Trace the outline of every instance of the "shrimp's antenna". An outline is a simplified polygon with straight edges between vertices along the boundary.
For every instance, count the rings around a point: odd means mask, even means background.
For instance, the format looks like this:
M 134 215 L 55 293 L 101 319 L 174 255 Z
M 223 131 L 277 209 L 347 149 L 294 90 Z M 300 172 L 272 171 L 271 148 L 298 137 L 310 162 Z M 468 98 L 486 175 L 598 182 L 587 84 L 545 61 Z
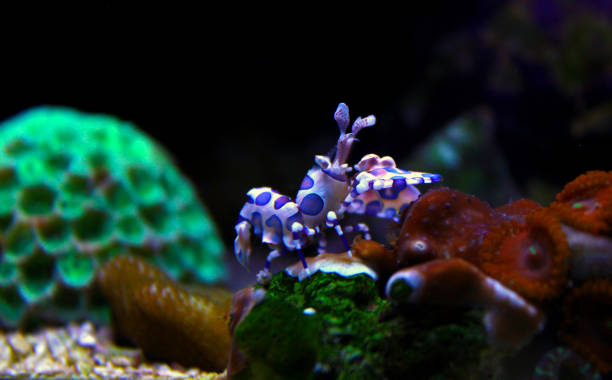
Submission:
M 353 124 L 350 133 L 346 133 L 346 129 L 350 121 L 348 108 L 345 103 L 340 103 L 337 108 L 334 114 L 334 117 L 340 129 L 340 136 L 337 142 L 335 156 L 333 164 L 339 166 L 346 163 L 352 146 L 353 142 L 357 141 L 356 136 L 361 129 L 374 125 L 376 122 L 375 116 L 371 115 L 364 118 L 358 117 Z

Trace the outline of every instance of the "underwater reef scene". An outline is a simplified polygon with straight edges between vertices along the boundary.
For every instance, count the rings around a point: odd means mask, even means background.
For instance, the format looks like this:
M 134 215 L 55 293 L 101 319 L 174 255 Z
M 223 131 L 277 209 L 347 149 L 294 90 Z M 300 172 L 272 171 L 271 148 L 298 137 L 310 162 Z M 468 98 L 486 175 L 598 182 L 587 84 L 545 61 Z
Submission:
M 163 28 L 176 51 L 164 51 L 162 38 L 154 39 L 154 55 L 133 63 L 127 51 L 141 52 L 141 41 L 117 31 L 128 46 L 125 56 L 97 45 L 93 60 L 77 59 L 74 64 L 88 69 L 70 85 L 71 67 L 46 74 L 66 83 L 34 86 L 17 85 L 27 96 L 8 88 L 0 113 L 0 378 L 279 380 L 385 379 L 529 380 L 612 379 L 612 3 L 607 0 L 513 0 L 490 2 L 476 1 L 435 3 L 430 11 L 400 12 L 398 56 L 365 39 L 357 53 L 336 41 L 332 56 L 301 49 L 298 43 L 266 50 L 255 28 L 244 35 L 257 49 L 222 42 L 230 51 L 218 52 L 204 41 Z M 35 48 L 37 70 L 62 65 L 61 54 L 42 54 Z M 177 53 L 184 41 L 206 61 Z M 117 30 L 110 16 L 101 29 L 106 36 Z M 118 11 L 110 4 L 91 13 Z M 143 67 L 154 67 L 154 75 L 144 74 Z M 363 65 L 351 74 L 351 63 Z
M 362 128 L 376 128 L 376 116 L 357 117 L 351 125 L 348 106 L 341 102 L 333 115 L 340 132 L 337 144 L 329 156 L 317 155 L 294 200 L 266 186 L 249 189 L 235 227 L 234 256 L 247 269 L 251 258 L 269 252 L 253 284 L 233 292 L 221 280 L 226 274 L 222 245 L 211 218 L 189 183 L 172 164 L 171 159 L 158 145 L 132 126 L 109 116 L 90 115 L 64 108 L 43 107 L 27 111 L 4 123 L 3 190 L 5 213 L 2 237 L 0 375 L 12 377 L 263 379 L 606 379 L 612 371 L 612 171 L 588 170 L 565 185 L 547 206 L 525 197 L 493 206 L 479 197 L 445 186 L 440 174 L 400 169 L 392 157 L 367 154 L 351 167 L 348 163 L 352 146 Z M 293 263 L 285 268 L 276 268 L 283 258 Z

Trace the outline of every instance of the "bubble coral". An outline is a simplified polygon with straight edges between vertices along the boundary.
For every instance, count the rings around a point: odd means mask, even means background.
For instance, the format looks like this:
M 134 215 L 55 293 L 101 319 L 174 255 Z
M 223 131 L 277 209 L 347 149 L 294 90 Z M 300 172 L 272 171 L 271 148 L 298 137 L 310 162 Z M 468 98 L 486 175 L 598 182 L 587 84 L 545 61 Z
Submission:
M 612 234 L 612 172 L 598 171 L 590 171 L 581 175 L 566 185 L 561 192 L 557 194 L 555 202 L 551 203 L 550 208 L 562 222 L 575 228 L 595 234 Z
M 194 278 L 208 282 L 220 279 L 224 272 L 222 260 L 223 246 L 212 222 L 189 182 L 177 169 L 168 155 L 162 148 L 131 124 L 110 116 L 85 114 L 67 108 L 40 107 L 24 112 L 0 125 L 0 237 L 2 252 L 0 256 L 0 324 L 12 327 L 24 320 L 24 315 L 41 316 L 45 311 L 62 320 L 81 316 L 96 304 L 87 294 L 99 264 L 115 254 L 127 252 L 147 257 L 170 273 L 173 278 Z
M 573 289 L 564 301 L 563 308 L 564 322 L 562 328 L 562 339 L 577 352 L 595 365 L 602 372 L 606 373 L 612 371 L 612 281 L 609 279 L 589 280 L 579 287 Z
M 542 209 L 533 212 L 526 216 L 524 225 L 513 220 L 502 223 L 488 232 L 479 249 L 479 255 L 482 259 L 481 267 L 485 273 L 497 279 L 507 286 L 527 297 L 538 300 L 549 299 L 558 295 L 567 281 L 567 275 L 570 253 L 565 235 L 562 231 L 560 222 L 549 214 L 546 210 Z
M 208 291 L 207 296 L 193 291 L 188 291 L 175 283 L 159 269 L 141 259 L 128 256 L 118 256 L 101 266 L 98 275 L 98 284 L 111 306 L 115 331 L 118 335 L 126 338 L 142 349 L 147 358 L 181 363 L 185 366 L 196 366 L 204 370 L 221 371 L 225 368 L 230 350 L 229 315 L 231 304 L 231 293 L 220 290 Z
M 540 311 L 516 293 L 505 287 L 497 281 L 488 277 L 473 265 L 459 258 L 445 260 L 436 260 L 400 270 L 391 276 L 386 285 L 385 291 L 388 298 L 397 301 L 402 302 L 475 307 L 479 307 L 485 309 L 484 322 L 490 343 L 497 347 L 518 349 L 523 346 L 537 333 L 544 327 L 544 317 Z
M 470 261 L 477 259 L 477 250 L 486 232 L 498 223 L 494 210 L 486 203 L 473 196 L 446 188 L 441 188 L 427 191 L 410 207 L 398 238 L 395 244 L 400 267 L 438 258 L 462 257 Z

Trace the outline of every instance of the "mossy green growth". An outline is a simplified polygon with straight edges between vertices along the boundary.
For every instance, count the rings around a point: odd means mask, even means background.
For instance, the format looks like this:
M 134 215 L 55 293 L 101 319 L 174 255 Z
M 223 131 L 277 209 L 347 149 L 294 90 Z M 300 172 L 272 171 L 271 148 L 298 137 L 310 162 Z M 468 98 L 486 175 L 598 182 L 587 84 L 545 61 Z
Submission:
M 213 223 L 189 181 L 181 174 L 163 148 L 131 124 L 110 116 L 85 114 L 68 108 L 38 106 L 0 124 L 0 292 L 0 326 L 13 327 L 23 321 L 24 316 L 42 311 L 61 320 L 85 314 L 98 307 L 91 299 L 90 290 L 94 272 L 101 263 L 114 255 L 127 253 L 145 257 L 156 263 L 167 263 L 173 279 L 206 282 L 218 281 L 224 274 L 222 243 Z M 72 308 L 65 300 L 73 300 Z
M 300 282 L 282 272 L 274 276 L 267 290 L 265 303 L 272 300 L 288 304 L 305 318 L 319 323 L 320 334 L 311 334 L 311 345 L 318 345 L 317 363 L 311 373 L 313 379 L 323 378 L 354 379 L 383 378 L 384 348 L 386 339 L 392 334 L 386 323 L 379 323 L 379 318 L 382 312 L 389 308 L 389 303 L 379 297 L 375 282 L 365 274 L 346 278 L 333 274 L 318 272 Z M 257 305 L 237 329 L 237 333 L 243 324 L 255 319 L 280 318 L 273 316 L 273 312 Z M 292 336 L 297 330 L 289 324 L 285 331 L 291 345 L 286 349 L 292 352 L 300 351 L 302 345 L 292 340 Z M 278 321 L 276 325 L 284 325 L 285 321 Z M 238 346 L 243 348 L 244 343 Z
M 300 282 L 282 272 L 273 276 L 267 290 L 265 302 L 274 301 L 292 305 L 295 310 L 314 314 L 305 316 L 320 324 L 320 333 L 314 336 L 311 345 L 319 344 L 317 361 L 312 379 L 371 379 L 376 378 L 403 379 L 408 377 L 418 379 L 470 379 L 482 372 L 483 356 L 489 352 L 486 333 L 482 324 L 482 313 L 478 310 L 420 305 L 395 305 L 381 297 L 378 284 L 365 274 L 346 278 L 333 273 L 317 272 Z M 255 307 L 236 330 L 237 334 L 245 323 L 251 324 L 255 321 L 267 326 L 261 330 L 276 329 L 286 335 L 289 342 L 298 329 L 293 327 L 290 320 L 284 321 L 282 315 L 268 307 L 263 307 L 265 303 Z M 260 338 L 241 336 L 239 348 L 247 347 Z M 294 340 L 289 349 L 295 352 L 302 350 L 303 343 Z M 273 346 L 272 334 L 268 334 L 270 339 L 266 344 Z M 250 375 L 259 368 L 259 364 L 250 369 Z M 265 361 L 271 366 L 272 358 Z
M 495 355 L 488 347 L 487 335 L 482 323 L 482 310 L 416 305 L 411 305 L 397 311 L 404 317 L 393 319 L 394 332 L 388 343 L 386 362 L 386 374 L 389 379 L 402 379 L 408 368 L 414 378 L 423 379 L 465 379 L 494 378 L 490 372 L 491 368 L 487 363 L 495 359 Z
M 269 298 L 257 306 L 257 312 L 249 314 L 245 319 L 236 329 L 234 335 L 234 341 L 249 358 L 249 366 L 238 374 L 233 376 L 233 380 L 248 379 L 254 380 L 281 379 L 292 379 L 301 380 L 312 379 L 317 358 L 321 353 L 321 344 L 318 339 L 320 328 L 320 321 L 316 316 L 306 315 L 293 305 L 278 298 Z

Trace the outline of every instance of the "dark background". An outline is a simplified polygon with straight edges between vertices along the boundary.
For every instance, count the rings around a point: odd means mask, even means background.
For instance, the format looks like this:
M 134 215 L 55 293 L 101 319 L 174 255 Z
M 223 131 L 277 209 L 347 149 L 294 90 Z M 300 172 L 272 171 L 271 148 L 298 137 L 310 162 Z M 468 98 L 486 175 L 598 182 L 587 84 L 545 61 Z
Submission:
M 11 11 L 3 14 L 4 21 L 16 21 L 4 31 L 0 78 L 0 120 L 39 104 L 65 105 L 85 111 L 110 114 L 132 121 L 166 147 L 196 187 L 211 212 L 228 247 L 233 241 L 233 225 L 249 188 L 267 185 L 293 197 L 315 154 L 324 154 L 335 144 L 338 132 L 332 114 L 340 100 L 348 104 L 352 117 L 376 114 L 378 125 L 363 132 L 349 163 L 370 152 L 404 159 L 437 130 L 455 118 L 478 107 L 486 107 L 493 114 L 494 139 L 509 164 L 510 175 L 523 190 L 534 177 L 556 189 L 586 170 L 611 168 L 612 129 L 606 105 L 612 100 L 612 68 L 609 5 L 607 1 L 587 1 L 578 6 L 561 1 L 472 1 L 458 2 L 444 1 L 407 9 L 353 9 L 357 15 L 347 14 L 345 9 L 259 9 L 266 17 L 234 4 L 231 9 L 160 8 L 94 4 L 90 6 Z M 594 109 L 603 114 L 596 129 L 578 134 L 571 126 Z M 576 17 L 586 14 L 582 32 Z

